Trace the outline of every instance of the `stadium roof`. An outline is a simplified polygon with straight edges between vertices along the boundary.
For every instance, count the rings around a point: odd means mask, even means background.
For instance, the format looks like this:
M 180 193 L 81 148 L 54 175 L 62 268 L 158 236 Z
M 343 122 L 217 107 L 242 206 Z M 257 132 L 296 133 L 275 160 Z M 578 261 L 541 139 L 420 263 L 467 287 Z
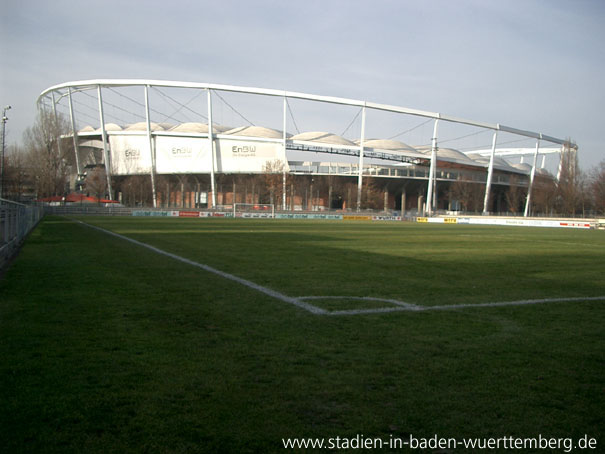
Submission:
M 147 123 L 145 122 L 139 122 L 127 126 L 124 130 L 127 131 L 146 131 L 147 129 Z M 156 123 L 152 122 L 151 121 L 150 126 L 151 131 L 162 131 L 166 129 L 162 126 L 163 125 Z
M 426 145 L 414 147 L 398 140 L 373 138 L 364 141 L 364 149 L 378 151 L 397 155 L 401 154 L 411 157 L 430 157 L 431 147 Z M 340 146 L 344 149 L 359 148 L 360 140 L 351 141 L 341 136 L 326 131 L 312 131 L 291 135 L 287 134 L 287 140 L 298 142 L 311 142 L 321 145 L 329 145 L 332 149 Z M 218 135 L 246 137 L 258 139 L 283 140 L 283 131 L 259 126 L 245 126 L 230 128 L 213 123 L 213 132 Z M 437 155 L 438 160 L 460 166 L 488 168 L 490 157 L 482 153 L 464 153 L 452 148 L 438 148 Z M 206 135 L 208 131 L 208 123 L 189 122 L 176 125 L 150 122 L 151 131 L 166 135 L 172 133 L 179 134 Z M 494 156 L 494 168 L 501 171 L 526 174 L 531 173 L 531 164 L 512 164 L 498 156 Z M 122 127 L 111 122 L 105 125 L 106 131 L 111 134 L 147 132 L 147 122 L 139 122 Z M 101 134 L 101 128 L 95 128 L 89 125 L 77 132 L 83 136 L 91 137 Z M 549 173 L 541 169 L 539 173 Z
M 183 123 L 173 127 L 170 131 L 178 132 L 195 133 L 208 134 L 208 123 L 189 122 L 187 123 Z M 232 128 L 226 127 L 213 123 L 213 133 L 217 134 L 224 132 Z
M 445 161 L 468 165 L 473 166 L 483 166 L 463 153 L 457 150 L 450 148 L 438 148 L 437 153 L 437 159 L 441 161 Z M 421 146 L 416 148 L 418 151 L 427 155 L 430 155 L 432 150 L 430 146 Z
M 90 80 L 67 82 L 53 86 L 43 91 L 38 98 L 38 103 L 42 103 L 54 91 L 61 97 L 70 95 L 72 89 L 81 90 L 91 90 L 100 87 L 117 87 L 134 86 L 157 87 L 191 88 L 254 94 L 315 101 L 360 107 L 388 112 L 399 113 L 429 118 L 506 132 L 569 146 L 576 148 L 569 140 L 557 138 L 540 133 L 511 127 L 503 125 L 465 119 L 439 113 L 420 110 L 359 100 L 286 91 L 282 90 L 204 83 L 194 83 L 190 82 L 140 79 L 96 79 Z
M 494 160 L 493 164 L 495 169 L 507 171 L 513 171 L 520 170 L 513 166 L 504 159 L 498 156 L 494 156 Z M 471 154 L 466 155 L 473 160 L 478 163 L 483 163 L 486 167 L 489 165 L 490 157 Z
M 122 131 L 123 129 L 122 127 L 114 123 L 109 123 L 105 124 L 105 130 L 108 131 Z M 100 133 L 102 132 L 100 127 L 95 130 L 95 131 Z
M 226 131 L 224 134 L 229 135 L 233 135 L 249 137 L 269 138 L 276 139 L 283 139 L 283 132 L 273 129 L 264 127 L 256 126 L 243 126 Z
M 418 152 L 418 150 L 403 142 L 395 140 L 389 139 L 370 139 L 364 141 L 364 146 L 369 148 L 373 148 L 377 149 L 395 151 L 401 151 Z M 354 143 L 358 144 L 361 142 L 357 139 Z
M 291 137 L 292 140 L 305 141 L 323 143 L 337 145 L 356 146 L 355 143 L 335 134 L 327 132 L 321 132 L 315 131 L 313 132 L 305 132 L 295 135 Z

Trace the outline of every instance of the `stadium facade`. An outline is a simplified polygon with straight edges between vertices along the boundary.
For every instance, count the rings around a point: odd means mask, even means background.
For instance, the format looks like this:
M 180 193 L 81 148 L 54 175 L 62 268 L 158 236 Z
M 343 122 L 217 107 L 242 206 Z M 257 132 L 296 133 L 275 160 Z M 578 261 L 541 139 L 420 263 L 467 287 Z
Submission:
M 38 99 L 39 107 L 56 115 L 58 105 L 69 110 L 72 132 L 63 139 L 73 141 L 77 176 L 83 176 L 87 168 L 103 166 L 107 180 L 107 193 L 115 198 L 114 183 L 130 176 L 148 175 L 154 208 L 170 203 L 171 193 L 159 187 L 159 178 L 194 179 L 195 185 L 187 190 L 181 183 L 179 204 L 192 207 L 203 203 L 209 208 L 232 202 L 260 202 L 258 194 L 237 194 L 234 181 L 230 191 L 216 185 L 226 175 L 237 176 L 271 174 L 281 179 L 279 199 L 271 200 L 280 209 L 298 209 L 361 208 L 364 188 L 368 181 L 379 181 L 384 191 L 384 208 L 421 211 L 430 214 L 440 210 L 457 210 L 449 188 L 458 182 L 471 183 L 482 190 L 483 212 L 501 211 L 505 192 L 512 185 L 525 188 L 525 215 L 529 214 L 532 185 L 537 176 L 556 178 L 542 168 L 547 155 L 554 154 L 560 158 L 565 152 L 577 152 L 577 146 L 569 141 L 534 132 L 501 125 L 462 119 L 437 113 L 363 101 L 275 90 L 212 84 L 145 80 L 89 80 L 56 85 L 45 90 Z M 242 93 L 282 99 L 282 129 L 253 125 L 228 127 L 213 121 L 213 94 L 222 92 Z M 287 131 L 288 100 L 299 99 L 316 103 L 352 106 L 359 109 L 360 123 L 358 138 L 351 140 L 328 131 Z M 412 145 L 390 138 L 369 138 L 366 131 L 366 112 L 373 110 L 433 121 L 430 145 Z M 149 105 L 149 90 L 155 87 L 198 91 L 196 98 L 206 91 L 206 110 L 200 121 L 174 122 L 154 122 L 159 112 Z M 123 125 L 106 121 L 104 91 L 125 87 L 138 88 L 145 120 Z M 439 127 L 444 122 L 474 127 L 480 131 L 492 133 L 492 147 L 466 152 L 440 146 Z M 96 124 L 79 127 L 78 110 L 73 98 L 80 93 L 96 98 Z M 535 146 L 523 148 L 498 147 L 498 135 L 503 133 L 535 140 Z M 329 178 L 330 188 L 316 197 L 312 188 L 314 176 Z M 304 197 L 290 182 L 296 177 L 309 179 L 310 191 Z M 336 194 L 331 187 L 336 181 L 349 183 L 349 194 Z M 350 194 L 351 183 L 355 183 L 356 193 Z M 514 164 L 511 158 L 522 159 Z

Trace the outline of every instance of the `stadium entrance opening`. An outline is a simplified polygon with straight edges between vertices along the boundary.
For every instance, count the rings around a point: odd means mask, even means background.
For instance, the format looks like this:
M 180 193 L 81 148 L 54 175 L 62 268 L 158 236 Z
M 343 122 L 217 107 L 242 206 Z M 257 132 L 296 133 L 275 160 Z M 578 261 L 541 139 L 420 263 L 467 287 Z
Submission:
M 344 200 L 342 196 L 340 195 L 334 195 L 331 200 L 330 203 L 330 209 L 342 209 L 344 205 Z

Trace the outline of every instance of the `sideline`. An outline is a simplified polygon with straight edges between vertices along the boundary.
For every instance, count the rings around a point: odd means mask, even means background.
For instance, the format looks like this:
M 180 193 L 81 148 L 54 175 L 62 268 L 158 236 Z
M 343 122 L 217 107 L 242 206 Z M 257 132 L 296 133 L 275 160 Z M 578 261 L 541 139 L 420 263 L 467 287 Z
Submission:
M 358 297 L 349 297 L 345 296 L 339 297 L 317 297 L 299 297 L 299 300 L 316 299 L 338 299 L 357 300 L 380 301 L 390 302 L 398 305 L 395 307 L 375 308 L 367 309 L 360 309 L 328 311 L 326 315 L 357 315 L 378 313 L 399 312 L 405 311 L 420 312 L 450 310 L 495 307 L 518 306 L 553 303 L 591 301 L 605 301 L 605 296 L 589 297 L 577 297 L 555 298 L 496 302 L 464 304 L 441 305 L 429 306 L 415 305 L 399 301 L 368 297 L 364 298 Z
M 516 306 L 552 303 L 588 301 L 605 301 L 605 296 L 589 297 L 579 297 L 553 298 L 467 304 L 423 306 L 392 299 L 372 297 L 338 296 L 308 296 L 292 297 L 240 277 L 222 271 L 205 264 L 200 263 L 163 250 L 151 245 L 76 219 L 69 218 L 71 221 L 132 243 L 173 259 L 202 269 L 206 271 L 236 282 L 247 287 L 317 315 L 326 315 L 335 316 L 372 314 L 398 312 L 419 312 L 491 307 Z M 375 301 L 384 302 L 391 305 L 387 307 L 362 309 L 340 310 L 330 311 L 305 302 L 309 300 L 325 300 L 333 299 L 364 301 Z
M 262 286 L 253 282 L 225 272 L 204 264 L 176 255 L 153 246 L 102 228 L 97 226 L 92 225 L 76 219 L 71 220 L 88 227 L 143 247 L 148 249 L 154 252 L 202 269 L 206 271 L 236 282 L 250 288 L 282 301 L 299 307 L 315 314 L 324 314 L 328 311 L 306 303 L 298 299 L 290 297 L 267 287 Z

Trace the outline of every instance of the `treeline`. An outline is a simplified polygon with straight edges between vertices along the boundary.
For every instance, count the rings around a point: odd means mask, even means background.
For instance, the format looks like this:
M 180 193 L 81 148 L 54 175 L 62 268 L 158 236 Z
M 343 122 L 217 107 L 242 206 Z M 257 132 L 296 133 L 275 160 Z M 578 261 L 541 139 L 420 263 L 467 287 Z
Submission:
M 64 140 L 59 144 L 60 136 L 69 133 L 70 129 L 69 125 L 65 118 L 61 116 L 57 117 L 41 114 L 37 119 L 34 125 L 26 130 L 23 136 L 23 145 L 10 146 L 5 154 L 3 188 L 3 197 L 15 200 L 25 200 L 35 197 L 43 197 L 55 195 L 62 195 L 69 190 L 70 183 L 69 178 L 75 168 L 75 156 L 73 150 L 73 143 Z
M 561 169 L 559 181 L 549 176 L 537 174 L 534 179 L 530 200 L 530 211 L 531 215 L 550 216 L 582 216 L 587 217 L 605 215 L 605 159 L 587 172 L 580 171 L 576 153 L 565 153 L 562 157 Z M 449 191 L 450 199 L 458 201 L 462 211 L 479 213 L 483 209 L 485 190 L 485 185 L 463 181 L 459 181 L 451 184 Z M 521 185 L 515 177 L 511 176 L 510 185 L 503 191 L 499 212 L 506 212 L 515 214 L 524 212 L 528 189 L 527 185 Z

